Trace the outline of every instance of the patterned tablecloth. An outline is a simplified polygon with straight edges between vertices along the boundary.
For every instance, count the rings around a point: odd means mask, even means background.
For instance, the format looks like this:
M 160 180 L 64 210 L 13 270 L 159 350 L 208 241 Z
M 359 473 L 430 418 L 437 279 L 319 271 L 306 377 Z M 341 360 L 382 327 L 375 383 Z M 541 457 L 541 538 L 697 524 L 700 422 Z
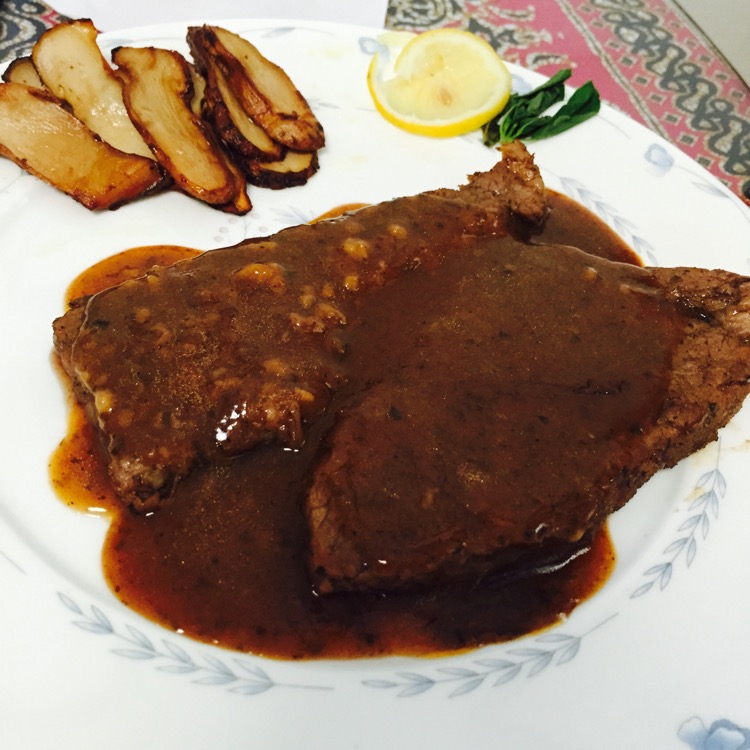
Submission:
M 468 29 L 486 38 L 505 59 L 548 75 L 562 67 L 574 68 L 573 86 L 592 78 L 605 100 L 653 130 L 691 156 L 750 204 L 750 89 L 685 14 L 670 0 L 452 0 L 390 0 L 385 25 L 391 28 L 418 30 L 448 26 Z M 1 0 L 0 5 L 0 61 L 24 54 L 45 29 L 66 19 L 45 3 L 26 0 Z

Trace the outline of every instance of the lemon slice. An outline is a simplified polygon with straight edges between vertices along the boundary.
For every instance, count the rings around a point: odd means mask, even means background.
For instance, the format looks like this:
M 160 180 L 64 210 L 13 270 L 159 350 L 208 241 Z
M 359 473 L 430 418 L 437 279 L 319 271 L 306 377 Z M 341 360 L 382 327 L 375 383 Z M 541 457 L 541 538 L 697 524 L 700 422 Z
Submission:
M 368 87 L 377 109 L 388 121 L 412 133 L 438 137 L 457 136 L 477 129 L 501 111 L 511 94 L 511 76 L 504 62 L 487 42 L 472 33 L 456 29 L 437 29 L 418 34 L 403 32 L 388 32 L 378 37 L 381 48 L 373 57 L 367 75 Z

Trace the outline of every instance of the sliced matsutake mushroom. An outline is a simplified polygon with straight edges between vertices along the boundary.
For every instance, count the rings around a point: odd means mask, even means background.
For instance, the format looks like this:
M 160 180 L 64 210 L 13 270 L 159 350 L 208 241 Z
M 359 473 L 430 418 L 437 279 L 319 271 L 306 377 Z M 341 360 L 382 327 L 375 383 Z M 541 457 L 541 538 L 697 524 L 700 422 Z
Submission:
M 273 161 L 281 159 L 284 153 L 284 147 L 273 139 L 246 114 L 223 73 L 217 69 L 213 69 L 210 82 L 206 90 L 207 107 L 216 128 L 232 151 L 245 157 L 266 161 Z
M 236 192 L 234 198 L 231 202 L 218 207 L 226 212 L 242 215 L 252 210 L 252 204 L 247 193 L 247 182 L 242 171 L 233 161 L 230 154 L 227 160 L 227 165 L 235 181 Z M 190 100 L 190 110 L 198 117 L 202 117 L 205 107 L 206 89 L 207 85 L 205 79 L 197 69 L 195 65 L 188 61 L 187 63 L 193 90 Z
M 278 161 L 284 156 L 284 147 L 273 139 L 246 113 L 221 69 L 201 41 L 201 28 L 193 27 L 189 30 L 187 38 L 194 60 L 205 82 L 203 105 L 203 111 L 232 153 L 243 159 Z
M 205 104 L 205 100 L 206 80 L 193 63 L 187 61 L 188 68 L 193 92 L 190 101 L 190 109 L 196 116 L 201 116 L 203 112 Z
M 0 153 L 13 161 L 25 170 L 72 197 L 89 209 L 109 209 L 134 199 L 162 185 L 164 181 L 163 173 L 156 162 L 138 155 L 121 152 L 100 139 L 89 128 L 63 107 L 63 102 L 48 91 L 19 83 L 0 83 Z
M 237 215 L 243 215 L 249 212 L 252 208 L 252 203 L 248 195 L 246 175 L 233 160 L 227 159 L 226 163 L 234 182 L 235 192 L 232 200 L 222 205 L 217 206 L 220 210 Z
M 312 175 L 316 173 L 319 167 L 317 152 L 299 152 L 290 150 L 279 160 L 270 162 L 266 161 L 249 160 L 243 167 L 248 181 L 257 186 L 273 189 L 281 189 L 305 184 Z
M 113 60 L 123 83 L 124 99 L 130 117 L 163 166 L 170 174 L 179 188 L 192 196 L 212 205 L 243 213 L 250 209 L 250 202 L 245 192 L 245 182 L 238 170 L 234 169 L 213 131 L 192 109 L 193 87 L 189 66 L 184 57 L 175 51 L 150 47 L 120 47 L 113 51 Z
M 32 60 L 40 78 L 51 92 L 68 103 L 76 117 L 109 144 L 122 151 L 153 159 L 152 153 L 131 121 L 124 104 L 121 84 L 108 62 L 103 56 L 97 42 L 98 32 L 90 19 L 79 19 L 56 26 L 46 31 L 35 44 L 32 50 Z
M 8 82 L 21 83 L 35 88 L 42 89 L 46 88 L 39 75 L 30 56 L 25 56 L 14 59 L 5 70 L 2 75 L 2 80 Z
M 250 42 L 238 35 L 220 27 L 205 25 L 201 27 L 191 27 L 188 33 L 193 45 L 201 47 L 204 54 L 211 57 L 224 75 L 247 115 L 268 134 L 270 138 L 288 148 L 300 151 L 316 151 L 325 144 L 324 130 L 302 95 L 296 88 L 284 70 L 264 57 Z

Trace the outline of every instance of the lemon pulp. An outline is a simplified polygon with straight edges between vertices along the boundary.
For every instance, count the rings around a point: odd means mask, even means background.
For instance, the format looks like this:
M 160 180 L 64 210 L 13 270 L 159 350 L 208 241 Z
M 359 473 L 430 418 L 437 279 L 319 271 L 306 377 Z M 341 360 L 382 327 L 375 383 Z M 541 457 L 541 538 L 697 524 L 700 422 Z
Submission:
M 425 135 L 444 137 L 459 135 L 478 128 L 502 110 L 511 94 L 511 76 L 503 61 L 488 43 L 470 32 L 454 29 L 438 29 L 415 35 L 404 32 L 389 32 L 380 37 L 382 48 L 373 58 L 368 71 L 368 86 L 377 109 L 390 122 L 408 131 Z

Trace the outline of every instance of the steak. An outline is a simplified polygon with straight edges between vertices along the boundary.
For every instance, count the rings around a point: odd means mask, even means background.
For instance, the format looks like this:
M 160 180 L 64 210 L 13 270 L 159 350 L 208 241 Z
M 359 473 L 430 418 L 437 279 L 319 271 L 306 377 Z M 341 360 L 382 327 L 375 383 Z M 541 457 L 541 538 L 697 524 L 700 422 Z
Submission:
M 648 478 L 709 443 L 741 405 L 750 388 L 750 279 L 725 272 L 694 269 L 649 269 L 603 260 L 565 246 L 532 247 L 505 238 L 473 241 L 471 265 L 454 256 L 420 277 L 405 279 L 369 300 L 379 311 L 393 310 L 388 321 L 367 309 L 352 336 L 352 371 L 370 371 L 362 388 L 342 402 L 314 468 L 306 503 L 311 542 L 311 570 L 320 591 L 385 589 L 464 576 L 474 578 L 511 565 L 561 557 L 629 500 Z M 399 316 L 407 298 L 421 299 L 419 315 Z M 368 353 L 380 351 L 376 368 L 367 364 Z M 397 346 L 387 333 L 399 329 Z M 440 297 L 426 294 L 437 286 Z
M 153 511 L 173 496 L 180 479 L 202 466 L 228 461 L 264 443 L 310 455 L 307 481 L 300 500 L 309 528 L 310 574 L 319 591 L 384 590 L 486 573 L 521 561 L 558 559 L 593 532 L 651 476 L 707 444 L 740 407 L 750 388 L 750 279 L 724 271 L 648 268 L 605 260 L 565 245 L 535 244 L 518 224 L 544 220 L 546 192 L 532 159 L 520 144 L 511 144 L 496 167 L 455 190 L 442 189 L 369 207 L 333 220 L 293 228 L 161 268 L 75 303 L 54 324 L 56 350 L 76 394 L 100 432 L 114 488 L 124 503 L 139 512 Z
M 511 211 L 538 223 L 545 214 L 545 190 L 533 160 L 520 143 L 504 148 L 502 160 L 489 172 L 476 174 L 460 190 L 443 189 L 366 208 L 343 218 L 290 228 L 270 238 L 248 240 L 234 247 L 212 251 L 166 268 L 154 268 L 142 277 L 74 302 L 70 310 L 54 323 L 55 347 L 77 397 L 100 432 L 109 460 L 109 473 L 117 494 L 137 512 L 151 511 L 170 495 L 177 482 L 198 464 L 241 453 L 261 442 L 275 442 L 294 449 L 304 441 L 304 426 L 320 416 L 345 379 L 341 333 L 365 293 L 461 247 L 473 237 L 506 233 Z

